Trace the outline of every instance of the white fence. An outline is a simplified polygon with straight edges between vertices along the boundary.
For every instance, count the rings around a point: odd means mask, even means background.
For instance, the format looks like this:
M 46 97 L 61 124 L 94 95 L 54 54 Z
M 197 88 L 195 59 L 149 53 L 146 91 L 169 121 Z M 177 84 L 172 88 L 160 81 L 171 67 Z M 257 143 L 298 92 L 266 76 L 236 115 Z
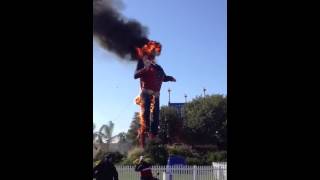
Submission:
M 152 172 L 154 176 L 160 180 L 227 180 L 227 163 L 215 163 L 211 166 L 174 166 L 170 167 L 166 166 L 152 166 Z M 134 166 L 116 166 L 119 176 L 119 180 L 140 180 L 140 176 L 139 172 L 135 172 L 134 170 Z

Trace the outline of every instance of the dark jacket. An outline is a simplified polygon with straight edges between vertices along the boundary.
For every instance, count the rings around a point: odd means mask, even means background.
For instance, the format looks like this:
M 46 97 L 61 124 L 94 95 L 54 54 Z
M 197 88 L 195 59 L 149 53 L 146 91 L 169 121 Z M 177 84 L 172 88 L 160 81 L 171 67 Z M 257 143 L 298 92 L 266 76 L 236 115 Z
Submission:
M 144 161 L 141 161 L 140 163 L 135 166 L 135 171 L 139 171 L 140 172 L 141 180 L 152 180 L 154 179 L 152 174 L 151 165 L 148 163 Z
M 104 160 L 95 167 L 94 166 L 93 173 L 93 178 L 96 178 L 96 180 L 118 180 L 118 173 L 114 165 L 106 160 Z

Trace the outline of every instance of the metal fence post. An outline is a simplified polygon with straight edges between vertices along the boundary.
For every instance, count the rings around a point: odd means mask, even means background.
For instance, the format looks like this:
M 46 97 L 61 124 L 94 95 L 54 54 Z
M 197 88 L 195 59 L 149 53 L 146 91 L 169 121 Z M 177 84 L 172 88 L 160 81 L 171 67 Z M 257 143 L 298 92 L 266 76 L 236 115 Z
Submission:
M 196 170 L 197 166 L 195 164 L 193 167 L 193 180 L 197 180 L 196 177 L 196 172 L 197 174 Z
M 167 172 L 163 172 L 163 180 L 168 180 L 168 176 L 167 178 L 168 174 Z

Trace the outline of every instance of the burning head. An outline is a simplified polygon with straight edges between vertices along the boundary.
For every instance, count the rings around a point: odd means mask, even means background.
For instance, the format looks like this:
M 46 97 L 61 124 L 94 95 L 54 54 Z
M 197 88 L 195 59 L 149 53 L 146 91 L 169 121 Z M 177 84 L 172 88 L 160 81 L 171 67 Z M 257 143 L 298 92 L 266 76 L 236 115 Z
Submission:
M 140 48 L 136 48 L 137 55 L 139 59 L 154 60 L 155 56 L 159 56 L 161 52 L 161 44 L 155 41 L 149 41 L 149 42 L 144 45 L 144 46 Z

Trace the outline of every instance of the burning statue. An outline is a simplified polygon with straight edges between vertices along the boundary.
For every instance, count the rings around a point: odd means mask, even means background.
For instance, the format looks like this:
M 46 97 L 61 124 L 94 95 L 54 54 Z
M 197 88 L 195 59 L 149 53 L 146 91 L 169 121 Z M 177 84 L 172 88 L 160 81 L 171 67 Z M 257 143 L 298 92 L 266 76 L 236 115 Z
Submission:
M 140 146 L 144 146 L 146 137 L 155 138 L 158 132 L 159 116 L 159 100 L 160 90 L 162 82 L 171 81 L 175 81 L 175 78 L 166 75 L 161 67 L 155 63 L 155 57 L 160 55 L 161 49 L 160 43 L 148 40 L 148 28 L 144 26 L 139 22 L 135 20 L 125 18 L 119 11 L 119 0 L 116 1 L 112 0 L 93 0 L 93 35 L 102 47 L 108 51 L 112 52 L 118 56 L 121 60 L 130 61 L 138 61 L 137 68 L 134 77 L 135 79 L 140 78 L 141 92 L 136 102 L 141 106 L 139 136 Z
M 140 128 L 138 132 L 139 143 L 141 147 L 144 147 L 146 138 L 152 139 L 156 137 L 158 133 L 159 119 L 159 103 L 160 91 L 162 83 L 163 82 L 171 81 L 175 82 L 177 80 L 171 76 L 167 76 L 164 71 L 160 65 L 156 64 L 155 57 L 160 55 L 161 51 L 161 44 L 154 41 L 150 41 L 141 48 L 136 48 L 137 58 L 139 59 L 136 70 L 134 74 L 134 78 L 136 79 L 140 78 L 140 83 L 141 91 L 140 95 L 136 99 L 136 104 L 140 105 L 141 109 L 140 116 Z

